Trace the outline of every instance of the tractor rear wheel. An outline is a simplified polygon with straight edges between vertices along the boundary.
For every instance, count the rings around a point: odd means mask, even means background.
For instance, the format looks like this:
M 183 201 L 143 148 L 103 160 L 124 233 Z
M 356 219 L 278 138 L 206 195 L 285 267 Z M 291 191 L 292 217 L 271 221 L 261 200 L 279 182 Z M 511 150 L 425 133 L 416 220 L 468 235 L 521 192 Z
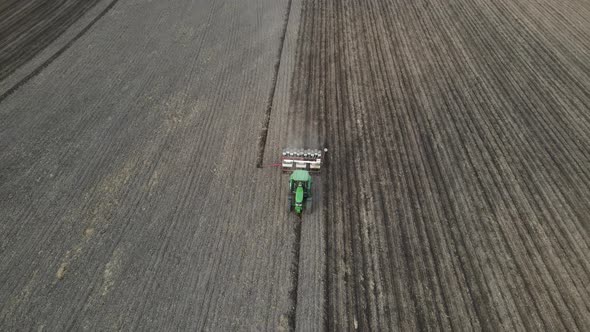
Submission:
M 293 211 L 292 197 L 290 194 L 288 197 L 288 210 L 289 212 Z

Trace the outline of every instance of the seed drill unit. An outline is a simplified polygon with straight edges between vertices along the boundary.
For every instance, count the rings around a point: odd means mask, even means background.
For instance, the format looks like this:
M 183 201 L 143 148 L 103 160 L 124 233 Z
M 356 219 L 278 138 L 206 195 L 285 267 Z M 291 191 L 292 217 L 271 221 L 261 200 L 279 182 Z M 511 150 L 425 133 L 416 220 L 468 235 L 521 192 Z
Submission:
M 312 178 L 310 173 L 319 173 L 322 161 L 322 150 L 294 149 L 285 149 L 282 154 L 281 160 L 281 164 L 283 172 L 291 172 L 289 180 L 289 191 L 288 203 L 289 211 L 294 211 L 300 216 L 304 209 L 311 212 L 312 202 Z

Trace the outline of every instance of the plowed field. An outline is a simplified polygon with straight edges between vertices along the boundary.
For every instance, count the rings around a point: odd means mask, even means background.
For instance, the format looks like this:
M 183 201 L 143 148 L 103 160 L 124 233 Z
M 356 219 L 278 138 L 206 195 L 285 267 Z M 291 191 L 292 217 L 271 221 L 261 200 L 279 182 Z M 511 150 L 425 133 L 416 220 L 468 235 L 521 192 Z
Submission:
M 0 1 L 0 330 L 400 330 L 590 330 L 590 4 L 584 1 L 514 0 L 417 0 L 150 1 L 141 0 L 51 1 Z M 287 212 L 287 176 L 272 166 L 283 147 L 324 147 L 328 148 L 323 173 L 315 178 L 313 209 L 300 218 Z
M 590 326 L 588 226 L 590 219 L 590 108 L 590 28 L 587 4 L 575 1 L 560 4 L 549 1 L 306 1 L 302 17 L 300 60 L 295 82 L 311 87 L 296 96 L 309 101 L 307 108 L 319 113 L 331 152 L 330 167 L 324 179 L 324 215 L 327 228 L 327 319 L 329 330 L 394 328 L 402 331 L 418 329 L 553 330 L 587 330 Z
M 4 79 L 54 40 L 98 2 L 98 0 L 91 0 L 75 1 L 71 0 L 63 1 L 39 0 L 5 0 L 0 3 L 0 56 L 0 80 Z

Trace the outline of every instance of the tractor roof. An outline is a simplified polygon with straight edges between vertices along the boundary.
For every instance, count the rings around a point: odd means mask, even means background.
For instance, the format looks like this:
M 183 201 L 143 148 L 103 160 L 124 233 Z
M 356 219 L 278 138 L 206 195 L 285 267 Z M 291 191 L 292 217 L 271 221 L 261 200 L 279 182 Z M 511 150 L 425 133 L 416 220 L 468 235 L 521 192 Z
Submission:
M 291 175 L 290 179 L 294 181 L 301 181 L 305 182 L 309 181 L 310 177 L 311 177 L 308 171 L 304 170 L 295 170 Z

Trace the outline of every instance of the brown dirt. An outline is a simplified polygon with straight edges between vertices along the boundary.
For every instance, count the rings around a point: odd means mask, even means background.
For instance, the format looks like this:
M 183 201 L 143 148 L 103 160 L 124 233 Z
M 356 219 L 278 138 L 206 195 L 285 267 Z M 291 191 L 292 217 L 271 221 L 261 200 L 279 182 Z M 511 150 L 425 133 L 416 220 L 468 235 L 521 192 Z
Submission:
M 370 1 L 305 1 L 293 100 L 306 101 L 306 110 L 322 121 L 327 145 L 331 148 L 329 172 L 324 176 L 325 217 L 327 228 L 327 326 L 329 330 L 426 330 L 433 329 L 538 330 L 587 330 L 590 326 L 588 220 L 590 209 L 589 109 L 590 101 L 590 28 L 587 2 L 577 1 L 560 4 L 543 1 Z
M 1 61 L 3 76 L 19 67 L 18 72 L 1 82 L 0 119 L 0 330 L 321 330 L 590 330 L 590 251 L 588 238 L 590 207 L 590 7 L 582 0 L 556 3 L 548 0 L 448 1 L 369 0 L 195 1 L 103 0 L 90 9 L 91 2 L 51 2 L 8 1 L 0 5 L 0 19 L 18 12 L 20 25 L 1 19 L 0 45 L 6 49 L 9 31 L 23 38 Z M 329 147 L 323 174 L 315 178 L 314 210 L 300 219 L 286 211 L 287 177 L 273 168 L 256 168 L 256 163 L 272 164 L 285 146 Z M 33 28 L 44 14 L 43 31 Z

